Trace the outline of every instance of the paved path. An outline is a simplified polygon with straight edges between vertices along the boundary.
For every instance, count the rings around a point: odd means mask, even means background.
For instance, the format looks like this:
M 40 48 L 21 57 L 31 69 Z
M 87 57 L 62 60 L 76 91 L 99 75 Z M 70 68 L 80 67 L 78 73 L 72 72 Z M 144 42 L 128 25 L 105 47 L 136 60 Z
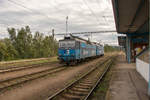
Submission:
M 114 69 L 113 68 L 113 73 L 112 78 L 110 84 L 109 90 L 107 94 L 107 100 L 149 100 L 148 97 L 147 93 L 148 89 L 148 84 L 141 76 L 137 71 L 136 73 L 135 65 L 134 63 L 130 64 L 127 63 L 125 59 L 125 56 L 121 55 L 117 58 L 117 62 Z

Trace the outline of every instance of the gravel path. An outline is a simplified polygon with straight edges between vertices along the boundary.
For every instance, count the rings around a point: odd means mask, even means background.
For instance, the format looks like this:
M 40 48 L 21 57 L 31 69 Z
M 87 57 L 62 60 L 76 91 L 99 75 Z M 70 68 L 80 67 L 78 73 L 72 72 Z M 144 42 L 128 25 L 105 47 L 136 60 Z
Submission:
M 39 79 L 26 83 L 23 85 L 19 87 L 14 89 L 10 89 L 9 91 L 5 92 L 2 94 L 0 94 L 0 100 L 44 100 L 49 96 L 53 94 L 59 90 L 72 81 L 79 76 L 88 71 L 92 67 L 89 65 L 93 65 L 100 61 L 101 61 L 106 57 L 102 57 L 98 59 L 96 59 L 85 64 L 80 65 L 76 66 L 70 67 L 67 69 L 61 72 L 53 74 L 43 78 Z

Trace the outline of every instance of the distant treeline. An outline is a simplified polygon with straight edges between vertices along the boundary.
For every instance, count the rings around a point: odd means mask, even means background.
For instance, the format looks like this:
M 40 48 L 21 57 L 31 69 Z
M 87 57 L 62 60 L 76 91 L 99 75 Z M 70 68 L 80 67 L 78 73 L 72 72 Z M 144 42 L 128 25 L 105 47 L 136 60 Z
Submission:
M 106 44 L 104 47 L 104 51 L 107 52 L 121 51 L 119 50 L 121 49 L 117 46 L 111 46 Z
M 7 60 L 22 59 L 29 58 L 33 58 L 48 57 L 57 55 L 58 44 L 56 40 L 51 36 L 45 36 L 41 33 L 37 32 L 36 31 L 34 35 L 32 34 L 29 26 L 25 26 L 27 27 L 19 29 L 12 28 L 8 28 L 9 38 L 1 39 L 0 42 L 0 61 Z

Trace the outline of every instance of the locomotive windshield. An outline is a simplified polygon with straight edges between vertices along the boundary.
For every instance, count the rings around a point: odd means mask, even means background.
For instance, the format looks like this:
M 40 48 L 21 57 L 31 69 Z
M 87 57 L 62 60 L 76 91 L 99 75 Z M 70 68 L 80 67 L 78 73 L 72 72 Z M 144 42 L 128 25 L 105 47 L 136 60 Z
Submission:
M 74 48 L 75 46 L 75 41 L 60 41 L 59 44 L 59 48 Z

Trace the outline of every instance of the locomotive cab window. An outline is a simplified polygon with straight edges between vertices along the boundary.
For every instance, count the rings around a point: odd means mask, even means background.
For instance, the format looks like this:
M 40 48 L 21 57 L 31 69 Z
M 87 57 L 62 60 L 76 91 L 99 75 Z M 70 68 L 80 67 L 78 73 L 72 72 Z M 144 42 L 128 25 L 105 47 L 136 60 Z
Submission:
M 59 44 L 59 48 L 74 48 L 75 46 L 75 41 L 60 41 Z

